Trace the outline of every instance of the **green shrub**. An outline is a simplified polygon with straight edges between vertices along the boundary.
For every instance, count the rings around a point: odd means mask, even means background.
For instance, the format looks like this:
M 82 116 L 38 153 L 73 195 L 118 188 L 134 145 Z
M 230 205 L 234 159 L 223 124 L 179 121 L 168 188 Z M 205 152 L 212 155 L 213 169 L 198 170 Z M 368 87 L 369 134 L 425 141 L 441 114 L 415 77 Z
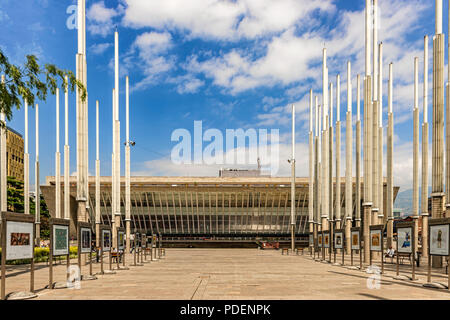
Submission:
M 38 247 L 34 248 L 34 254 L 35 258 L 34 259 L 35 263 L 42 262 L 47 262 L 49 259 L 50 249 L 48 248 L 43 248 Z M 7 261 L 7 264 L 10 265 L 31 264 L 31 259 L 20 259 L 18 260 L 13 260 Z M 70 246 L 69 250 L 70 258 L 76 258 L 78 254 L 78 247 L 74 246 Z M 66 260 L 66 256 L 56 256 L 58 257 L 53 257 L 54 260 Z M 1 258 L 1 247 L 0 249 L 0 260 Z

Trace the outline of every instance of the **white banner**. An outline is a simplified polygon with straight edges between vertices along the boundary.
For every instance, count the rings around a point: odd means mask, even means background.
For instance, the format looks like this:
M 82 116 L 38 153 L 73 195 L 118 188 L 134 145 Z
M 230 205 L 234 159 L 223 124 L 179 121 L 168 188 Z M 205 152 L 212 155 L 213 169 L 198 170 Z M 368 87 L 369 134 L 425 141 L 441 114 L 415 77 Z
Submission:
M 6 244 L 7 248 L 6 260 L 25 259 L 31 259 L 33 256 L 33 233 L 34 223 L 22 222 L 7 221 L 6 231 L 7 237 Z
M 446 224 L 447 225 L 438 225 L 430 226 L 430 254 L 432 255 L 449 256 L 449 231 L 450 225 Z

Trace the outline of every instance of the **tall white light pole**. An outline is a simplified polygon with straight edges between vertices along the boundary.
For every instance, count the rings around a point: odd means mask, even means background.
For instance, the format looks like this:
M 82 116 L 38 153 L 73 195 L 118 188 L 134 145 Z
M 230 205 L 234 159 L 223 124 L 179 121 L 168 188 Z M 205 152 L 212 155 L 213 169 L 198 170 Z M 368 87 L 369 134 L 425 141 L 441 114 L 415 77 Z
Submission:
M 387 246 L 389 247 L 393 246 L 393 223 L 394 219 L 393 210 L 393 204 L 394 200 L 393 195 L 394 182 L 393 177 L 393 139 L 394 135 L 393 108 L 393 65 L 391 62 L 389 65 L 389 74 L 388 97 L 388 120 L 387 143 L 387 201 L 386 199 L 387 207 Z
M 60 128 L 59 123 L 60 119 L 60 114 L 59 87 L 56 90 L 56 141 L 55 164 L 55 180 L 56 184 L 55 193 L 55 212 L 56 218 L 61 219 L 61 189 L 60 156 L 60 135 L 59 137 L 60 132 Z
M 346 248 L 346 252 L 349 253 L 351 252 L 351 238 L 352 214 L 353 208 L 352 189 L 353 185 L 352 180 L 352 132 L 353 134 L 352 125 L 352 94 L 351 71 L 351 64 L 348 60 L 347 67 L 347 103 L 346 126 L 346 171 L 345 194 L 345 209 L 346 213 L 345 226 Z
M 25 123 L 25 128 L 24 153 L 24 213 L 26 214 L 30 214 L 30 209 L 29 188 L 29 151 L 28 146 L 29 148 L 28 126 L 28 104 L 26 100 L 24 101 Z
M 423 102 L 423 113 L 422 136 L 422 176 L 421 205 L 422 227 L 422 243 L 428 244 L 428 187 L 428 149 L 429 145 L 428 110 L 428 79 L 429 75 L 428 64 L 428 47 L 429 45 L 428 36 L 424 36 L 424 67 Z M 428 246 L 422 246 L 422 253 L 424 258 L 428 258 Z
M 96 104 L 96 169 L 95 192 L 95 205 L 96 203 L 95 212 L 96 234 L 100 234 L 100 226 L 101 222 L 100 215 L 100 170 L 99 147 L 99 102 L 97 99 Z M 96 244 L 99 248 L 101 244 L 100 241 L 100 237 L 96 237 Z
M 360 113 L 361 89 L 361 81 L 359 73 L 357 76 L 357 107 L 356 130 L 356 194 L 355 192 L 356 200 L 356 217 L 355 219 L 357 228 L 361 226 L 361 117 Z
M 291 249 L 293 253 L 295 249 L 295 206 L 296 200 L 295 202 L 296 197 L 295 190 L 295 138 L 295 105 L 292 105 L 292 146 L 291 169 Z
M 65 134 L 64 157 L 64 219 L 69 220 L 70 218 L 70 159 L 69 135 L 69 115 L 68 92 L 68 78 L 66 75 L 65 80 L 66 84 L 65 91 Z
M 35 142 L 36 153 L 35 166 L 35 222 L 36 244 L 38 246 L 40 246 L 40 190 L 39 159 L 39 107 L 36 103 L 35 112 Z
M 378 65 L 378 108 L 379 106 L 378 113 L 378 163 L 377 161 L 378 169 L 377 168 L 378 176 L 378 204 L 379 202 L 378 210 L 378 221 L 381 225 L 385 223 L 384 208 L 383 194 L 384 188 L 383 165 L 383 140 L 384 142 L 383 133 L 383 92 L 382 88 L 383 80 L 383 45 L 381 42 L 378 47 L 379 52 L 378 56 L 379 60 Z
M 340 110 L 340 76 L 338 73 L 336 80 L 336 141 L 336 184 L 335 199 L 336 197 L 335 206 L 335 216 L 336 216 L 335 220 L 336 228 L 339 229 L 341 228 L 341 184 L 341 133 Z
M 369 231 L 372 209 L 372 171 L 372 127 L 372 92 L 371 69 L 371 49 L 370 44 L 372 23 L 371 0 L 366 0 L 365 15 L 365 20 L 366 24 L 365 29 L 365 71 L 366 75 L 364 81 L 364 148 L 363 152 L 364 160 L 364 198 L 363 202 L 364 212 L 363 238 L 364 244 L 364 261 L 367 262 L 370 260 Z
M 414 234 L 414 246 L 413 250 L 414 254 L 417 252 L 418 246 L 418 231 L 419 205 L 419 129 L 419 85 L 418 81 L 419 77 L 419 59 L 416 57 L 414 60 L 414 97 L 413 120 L 413 218 L 416 232 Z
M 6 119 L 5 115 L 2 111 L 0 114 L 0 120 L 4 127 L 0 131 L 0 165 L 1 163 L 0 172 L 0 208 L 2 212 L 7 212 L 7 154 L 6 156 L 7 151 L 6 134 L 7 136 Z M 1 75 L 1 80 L 3 84 L 5 81 L 5 76 Z
M 130 182 L 130 148 L 129 125 L 129 78 L 127 75 L 126 80 L 126 145 L 125 149 L 126 157 L 125 159 L 126 163 L 126 180 L 125 201 L 126 201 L 125 208 L 125 216 L 126 238 L 126 251 L 128 252 L 130 251 L 131 219 L 131 205 Z

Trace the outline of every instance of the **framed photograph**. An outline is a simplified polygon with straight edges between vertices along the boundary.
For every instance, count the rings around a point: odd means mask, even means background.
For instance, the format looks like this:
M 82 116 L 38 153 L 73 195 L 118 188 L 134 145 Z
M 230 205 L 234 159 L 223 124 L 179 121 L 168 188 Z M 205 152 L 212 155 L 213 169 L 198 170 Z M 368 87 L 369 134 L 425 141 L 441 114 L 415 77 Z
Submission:
M 124 250 L 125 246 L 125 232 L 123 231 L 118 231 L 118 246 L 119 250 Z
M 53 256 L 69 255 L 69 226 L 65 225 L 61 225 L 53 224 L 53 244 L 52 242 L 53 248 Z
M 109 252 L 111 249 L 111 230 L 102 230 L 102 251 L 107 252 Z
M 360 232 L 358 231 L 352 231 L 351 234 L 351 249 L 354 250 L 360 250 Z
M 322 248 L 322 244 L 323 240 L 322 242 L 323 238 L 321 232 L 318 236 L 318 247 L 321 248 Z
M 136 233 L 135 235 L 136 247 L 139 247 L 140 248 L 142 244 L 141 241 L 141 235 L 140 233 Z
M 442 224 L 440 225 L 430 225 L 430 254 L 438 256 L 449 256 L 449 236 L 450 224 Z
M 325 248 L 329 248 L 330 246 L 330 235 L 327 231 L 325 234 L 324 232 L 324 246 Z
M 381 252 L 382 230 L 376 229 L 378 230 L 370 230 L 370 250 L 372 251 L 376 251 Z
M 142 248 L 146 248 L 147 246 L 147 238 L 146 234 L 142 233 L 141 234 L 141 246 Z
M 81 253 L 90 253 L 91 251 L 91 243 L 92 235 L 91 230 L 90 228 L 82 227 L 80 228 L 81 242 Z
M 334 239 L 334 245 L 336 249 L 342 249 L 343 247 L 343 234 L 340 230 L 339 232 L 335 232 Z
M 33 256 L 33 238 L 34 224 L 32 223 L 24 222 L 6 221 L 6 231 L 7 237 L 6 246 L 7 244 L 6 253 L 6 260 L 27 259 L 31 259 Z
M 397 230 L 397 240 L 398 238 L 397 248 L 398 252 L 405 253 L 411 253 L 412 251 L 412 239 L 413 231 L 412 227 L 398 227 Z

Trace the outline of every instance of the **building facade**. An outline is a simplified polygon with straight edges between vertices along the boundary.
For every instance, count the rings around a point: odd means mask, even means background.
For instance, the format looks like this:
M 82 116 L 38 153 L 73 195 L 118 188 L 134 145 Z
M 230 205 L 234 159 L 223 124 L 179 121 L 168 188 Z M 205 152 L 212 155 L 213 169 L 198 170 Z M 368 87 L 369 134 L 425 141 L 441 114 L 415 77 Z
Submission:
M 11 128 L 7 127 L 7 133 L 6 137 L 7 145 L 7 175 L 13 177 L 21 181 L 24 181 L 24 140 L 21 134 Z
M 253 236 L 288 235 L 290 231 L 291 190 L 289 177 L 233 177 L 229 178 L 219 177 L 131 177 L 131 228 L 146 230 L 149 233 L 159 233 L 175 236 L 226 236 L 246 235 Z M 295 203 L 296 213 L 296 233 L 302 235 L 309 233 L 308 220 L 308 178 L 297 178 Z M 111 177 L 101 177 L 100 198 L 101 223 L 110 225 L 112 220 L 111 199 Z M 55 177 L 47 177 L 46 185 L 40 186 L 51 215 L 54 216 L 55 208 Z M 89 209 L 91 223 L 95 223 L 95 177 L 89 177 Z M 76 216 L 76 177 L 70 177 L 71 203 L 71 215 L 72 225 L 75 226 Z M 122 214 L 121 225 L 124 226 L 125 212 L 125 179 L 121 177 L 121 210 Z M 341 207 L 345 207 L 345 198 L 342 193 Z M 64 203 L 62 193 L 61 198 L 61 213 Z M 357 186 L 353 183 L 353 195 Z M 394 196 L 396 196 L 399 188 L 395 188 Z M 355 211 L 356 201 L 352 205 Z

